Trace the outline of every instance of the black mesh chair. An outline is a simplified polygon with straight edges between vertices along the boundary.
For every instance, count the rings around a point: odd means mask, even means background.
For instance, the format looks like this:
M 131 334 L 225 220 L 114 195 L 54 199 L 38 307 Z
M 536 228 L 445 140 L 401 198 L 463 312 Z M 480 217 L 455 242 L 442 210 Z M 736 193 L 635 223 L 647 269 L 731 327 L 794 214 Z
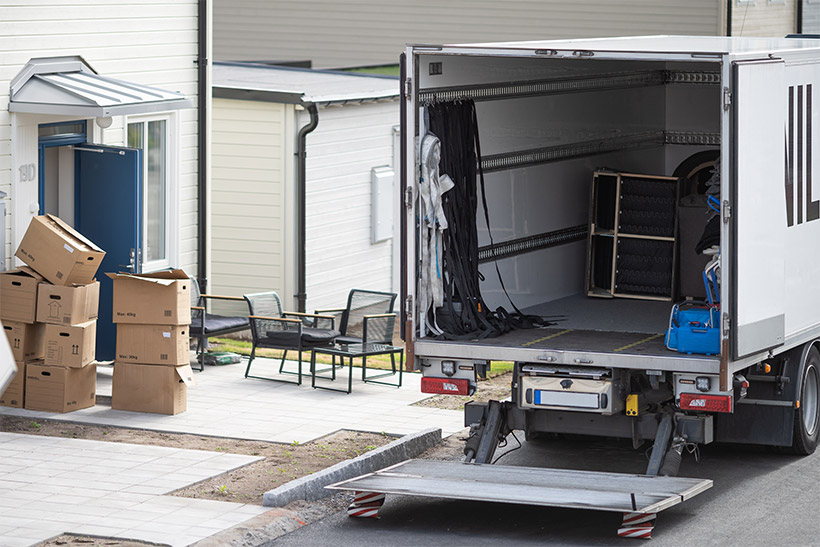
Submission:
M 245 377 L 299 384 L 302 382 L 302 353 L 316 347 L 332 345 L 340 333 L 334 329 L 334 317 L 329 315 L 309 314 L 294 312 L 283 312 L 278 295 L 273 291 L 244 295 L 250 310 L 250 322 L 253 344 L 251 353 L 245 373 Z M 257 348 L 263 348 L 283 350 L 279 368 L 279 374 L 293 374 L 297 376 L 296 381 L 272 377 L 250 375 L 251 365 L 255 357 Z M 298 364 L 296 372 L 284 370 L 287 351 L 298 351 Z
M 190 336 L 197 339 L 197 350 L 199 371 L 204 371 L 204 356 L 208 338 L 243 331 L 250 328 L 249 320 L 247 315 L 232 316 L 213 314 L 208 311 L 210 301 L 241 302 L 244 308 L 245 301 L 243 297 L 204 294 L 200 293 L 200 289 L 197 280 L 191 276 L 191 323 L 189 328 Z
M 335 340 L 337 344 L 350 344 L 373 343 L 392 345 L 393 336 L 396 320 L 396 315 L 393 311 L 397 293 L 373 291 L 360 289 L 354 289 L 349 292 L 346 308 L 317 310 L 315 314 L 330 315 L 340 315 L 340 335 Z M 391 354 L 392 367 L 395 373 L 395 355 Z M 366 357 L 363 357 L 362 369 L 364 374 L 366 367 Z

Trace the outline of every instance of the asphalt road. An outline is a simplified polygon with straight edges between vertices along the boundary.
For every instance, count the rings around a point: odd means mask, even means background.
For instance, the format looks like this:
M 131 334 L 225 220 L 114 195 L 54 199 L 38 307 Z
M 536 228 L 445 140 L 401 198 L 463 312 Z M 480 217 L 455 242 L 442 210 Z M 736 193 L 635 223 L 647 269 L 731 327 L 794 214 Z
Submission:
M 820 451 L 809 457 L 785 455 L 766 448 L 729 445 L 709 445 L 700 449 L 700 462 L 691 455 L 685 456 L 679 476 L 713 479 L 714 487 L 696 497 L 659 514 L 652 540 L 653 546 L 712 545 L 820 545 Z M 617 538 L 616 532 L 621 520 L 620 513 L 423 498 L 389 495 L 378 519 L 354 519 L 341 512 L 272 541 L 269 545 L 307 546 L 312 545 L 403 546 L 434 545 L 457 546 L 461 545 L 480 546 L 552 544 L 563 545 L 628 545 L 642 540 Z M 597 439 L 560 440 L 529 443 L 522 441 L 523 448 L 507 453 L 497 464 L 522 466 L 568 468 L 633 473 L 644 473 L 646 465 L 644 450 L 634 451 L 628 441 Z

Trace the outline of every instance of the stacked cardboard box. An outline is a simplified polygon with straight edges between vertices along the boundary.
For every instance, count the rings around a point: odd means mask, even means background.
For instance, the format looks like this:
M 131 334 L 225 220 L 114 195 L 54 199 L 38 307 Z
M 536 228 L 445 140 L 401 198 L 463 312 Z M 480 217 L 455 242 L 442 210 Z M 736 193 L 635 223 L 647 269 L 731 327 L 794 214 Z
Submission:
M 182 269 L 141 275 L 107 274 L 114 280 L 113 315 L 117 328 L 116 357 L 113 376 L 112 409 L 167 414 L 177 414 L 187 409 L 187 386 L 196 384 L 190 364 L 189 343 L 190 305 L 190 280 Z
M 55 412 L 66 412 L 95 405 L 96 365 L 95 359 L 96 329 L 99 301 L 99 284 L 94 277 L 105 253 L 57 217 L 46 215 L 33 218 L 15 255 L 28 265 L 0 274 L 0 317 L 18 369 L 17 375 L 0 398 L 0 405 Z

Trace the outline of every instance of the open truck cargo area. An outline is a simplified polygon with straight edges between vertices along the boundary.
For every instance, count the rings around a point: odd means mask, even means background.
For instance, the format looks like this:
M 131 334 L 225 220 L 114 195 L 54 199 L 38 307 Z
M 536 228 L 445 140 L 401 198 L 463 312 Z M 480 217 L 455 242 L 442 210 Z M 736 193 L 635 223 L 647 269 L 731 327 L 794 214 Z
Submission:
M 820 384 L 813 363 L 820 329 L 820 290 L 812 280 L 820 277 L 820 262 L 813 251 L 820 242 L 820 188 L 815 188 L 813 135 L 814 83 L 820 80 L 820 42 L 812 39 L 785 39 L 662 36 L 581 40 L 408 47 L 404 60 L 403 142 L 405 149 L 405 321 L 409 358 L 427 379 L 422 385 L 430 392 L 472 394 L 476 378 L 496 361 L 516 362 L 511 401 L 532 425 L 545 422 L 533 416 L 543 410 L 637 416 L 670 408 L 683 413 L 714 412 L 714 440 L 793 446 L 795 420 L 808 422 L 800 435 L 816 445 Z M 797 412 L 801 396 L 810 398 L 808 414 Z
M 465 462 L 491 464 L 498 442 L 514 430 L 524 430 L 527 438 L 563 433 L 631 438 L 636 449 L 649 442 L 651 452 L 645 476 L 610 478 L 589 484 L 578 475 L 579 491 L 569 494 L 551 482 L 564 472 L 478 465 L 438 471 L 465 481 L 448 489 L 433 471 L 416 473 L 413 462 L 346 486 L 363 491 L 349 513 L 361 516 L 384 502 L 380 492 L 578 506 L 624 511 L 625 535 L 640 536 L 657 509 L 687 496 L 673 487 L 638 505 L 635 494 L 655 478 L 676 476 L 685 448 L 716 441 L 780 446 L 802 455 L 815 451 L 820 427 L 820 256 L 820 189 L 814 176 L 815 83 L 820 83 L 820 39 L 659 36 L 483 44 L 409 46 L 402 58 L 403 322 L 409 362 L 423 373 L 423 392 L 468 395 L 475 392 L 477 378 L 499 361 L 514 363 L 509 399 L 465 406 L 465 424 L 472 429 L 465 447 Z M 492 485 L 519 481 L 535 489 L 518 499 Z M 621 485 L 606 493 L 597 491 L 600 485 Z M 690 494 L 708 487 L 699 481 Z

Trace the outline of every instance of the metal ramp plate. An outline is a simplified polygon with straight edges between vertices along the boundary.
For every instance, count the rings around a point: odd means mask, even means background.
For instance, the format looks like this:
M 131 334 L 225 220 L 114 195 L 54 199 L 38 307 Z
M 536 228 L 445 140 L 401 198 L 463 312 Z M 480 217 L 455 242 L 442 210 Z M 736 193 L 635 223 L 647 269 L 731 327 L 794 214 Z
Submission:
M 589 509 L 620 512 L 656 513 L 682 502 L 710 488 L 712 480 L 583 471 L 425 460 L 409 460 L 376 472 L 337 483 L 326 487 L 330 489 L 493 502 Z

